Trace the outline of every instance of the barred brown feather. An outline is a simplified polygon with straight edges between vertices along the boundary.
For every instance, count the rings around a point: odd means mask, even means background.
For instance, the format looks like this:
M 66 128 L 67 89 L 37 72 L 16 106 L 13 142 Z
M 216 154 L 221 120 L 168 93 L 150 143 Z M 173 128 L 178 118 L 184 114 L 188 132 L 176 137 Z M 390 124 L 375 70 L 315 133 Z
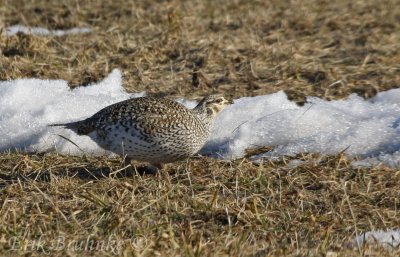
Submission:
M 143 97 L 126 100 L 106 107 L 85 120 L 62 124 L 53 124 L 53 126 L 63 126 L 74 131 L 80 135 L 88 135 L 99 145 L 105 149 L 132 159 L 149 162 L 157 166 L 163 163 L 167 163 L 187 158 L 198 152 L 205 143 L 209 136 L 214 118 L 226 105 L 232 103 L 221 96 L 212 95 L 206 97 L 193 109 L 188 109 L 181 104 L 166 98 Z

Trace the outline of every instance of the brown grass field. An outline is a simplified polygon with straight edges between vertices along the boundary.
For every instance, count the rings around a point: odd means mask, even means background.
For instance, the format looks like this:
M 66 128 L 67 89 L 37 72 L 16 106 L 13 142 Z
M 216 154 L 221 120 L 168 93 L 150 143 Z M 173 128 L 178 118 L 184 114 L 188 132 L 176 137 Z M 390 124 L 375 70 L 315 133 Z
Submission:
M 65 156 L 54 153 L 28 153 L 11 151 L 0 155 L 0 255 L 8 256 L 208 256 L 400 256 L 400 247 L 386 248 L 375 245 L 356 245 L 351 240 L 365 231 L 400 227 L 400 171 L 381 165 L 369 168 L 353 168 L 350 157 L 340 154 L 332 156 L 305 153 L 295 157 L 307 161 L 296 168 L 287 167 L 289 156 L 278 161 L 256 164 L 245 158 L 233 161 L 224 161 L 198 156 L 183 162 L 170 164 L 158 174 L 129 173 L 121 170 L 121 159 Z M 164 97 L 197 99 L 205 95 L 218 92 L 232 98 L 265 94 L 284 90 L 290 99 L 302 105 L 306 96 L 316 96 L 326 99 L 342 99 L 354 92 L 368 99 L 378 92 L 400 87 L 400 2 L 395 0 L 338 1 L 316 0 L 297 1 L 217 0 L 171 1 L 157 0 L 123 1 L 119 0 L 91 1 L 0 0 L 0 29 L 15 24 L 44 27 L 50 29 L 67 29 L 75 27 L 90 27 L 94 32 L 85 35 L 51 36 L 16 35 L 8 37 L 0 34 L 0 80 L 28 77 L 66 80 L 74 87 L 99 81 L 115 68 L 122 69 L 125 88 L 131 92 L 145 91 L 149 94 Z

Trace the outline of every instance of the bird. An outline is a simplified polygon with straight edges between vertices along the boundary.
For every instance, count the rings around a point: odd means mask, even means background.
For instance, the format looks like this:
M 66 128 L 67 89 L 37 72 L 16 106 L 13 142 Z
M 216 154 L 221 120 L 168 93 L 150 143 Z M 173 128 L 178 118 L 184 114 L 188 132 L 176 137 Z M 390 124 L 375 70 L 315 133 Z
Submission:
M 124 157 L 124 163 L 126 167 L 130 167 L 132 160 L 149 163 L 158 170 L 162 168 L 164 164 L 186 159 L 195 154 L 204 146 L 210 135 L 215 118 L 226 106 L 233 104 L 233 100 L 227 100 L 221 95 L 207 95 L 192 110 L 171 99 L 147 96 L 130 99 L 113 104 L 102 109 L 89 118 L 68 123 L 50 124 L 50 126 L 60 126 L 73 131 L 79 135 L 87 135 L 102 148 Z

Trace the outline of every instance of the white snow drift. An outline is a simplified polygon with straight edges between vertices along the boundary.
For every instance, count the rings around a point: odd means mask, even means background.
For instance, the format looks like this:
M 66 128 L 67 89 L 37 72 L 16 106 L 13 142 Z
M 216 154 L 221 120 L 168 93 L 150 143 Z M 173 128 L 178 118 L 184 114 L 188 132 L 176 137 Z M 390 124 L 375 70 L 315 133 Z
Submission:
M 347 100 L 327 101 L 317 98 L 309 98 L 306 106 L 300 107 L 288 100 L 284 92 L 254 97 L 248 97 L 235 100 L 235 104 L 225 109 L 216 120 L 212 136 L 201 153 L 227 159 L 240 158 L 248 147 L 273 146 L 274 150 L 265 154 L 265 158 L 302 152 L 319 152 L 325 154 L 333 154 L 344 150 L 347 154 L 360 157 L 371 162 L 383 162 L 392 166 L 400 166 L 400 88 L 380 93 L 372 99 L 367 101 L 353 94 Z M 47 126 L 47 124 L 72 121 L 88 117 L 107 105 L 132 97 L 140 96 L 144 94 L 128 94 L 123 90 L 121 72 L 115 69 L 105 80 L 96 84 L 71 90 L 65 81 L 55 80 L 22 79 L 0 82 L 0 151 L 17 148 L 32 151 L 48 151 L 55 148 L 61 153 L 82 154 L 78 148 L 56 134 L 60 134 L 75 142 L 88 154 L 105 154 L 102 150 L 86 136 L 78 136 L 67 130 Z M 180 100 L 187 106 L 193 107 L 195 102 Z
M 3 30 L 3 34 L 7 36 L 11 36 L 20 33 L 32 35 L 46 36 L 50 35 L 55 36 L 62 36 L 72 34 L 84 34 L 92 32 L 93 31 L 89 28 L 74 28 L 66 30 L 49 30 L 45 28 L 39 27 L 29 27 L 22 25 L 15 25 L 7 27 Z
M 275 146 L 274 150 L 262 156 L 269 157 L 294 154 L 301 152 L 317 152 L 327 154 L 333 154 L 344 150 L 348 154 L 369 159 L 374 162 L 381 161 L 393 166 L 398 166 L 400 162 L 400 88 L 381 93 L 372 99 L 367 101 L 353 94 L 347 100 L 327 101 L 313 97 L 308 98 L 308 103 L 301 107 L 287 100 L 287 96 L 282 92 L 268 95 L 239 99 L 217 119 L 214 132 L 205 150 L 214 151 L 218 149 L 219 155 L 225 158 L 236 158 L 242 156 L 247 147 Z
M 90 116 L 100 109 L 113 103 L 127 99 L 131 97 L 143 96 L 143 93 L 135 94 L 129 94 L 124 91 L 122 87 L 121 74 L 119 70 L 114 70 L 108 77 L 101 82 L 97 84 L 70 90 L 66 81 L 58 80 L 20 79 L 12 81 L 0 82 L 0 136 L 0 151 L 17 148 L 29 151 L 48 151 L 55 148 L 62 153 L 83 154 L 78 148 L 56 134 L 60 134 L 70 139 L 78 144 L 83 151 L 92 154 L 105 154 L 96 144 L 87 137 L 81 137 L 67 130 L 46 126 L 49 124 L 67 121 L 71 121 Z
M 387 231 L 372 231 L 364 233 L 354 239 L 355 243 L 357 246 L 361 246 L 364 244 L 377 245 L 381 245 L 386 248 L 389 249 L 399 248 L 400 246 L 400 230 L 389 230 Z

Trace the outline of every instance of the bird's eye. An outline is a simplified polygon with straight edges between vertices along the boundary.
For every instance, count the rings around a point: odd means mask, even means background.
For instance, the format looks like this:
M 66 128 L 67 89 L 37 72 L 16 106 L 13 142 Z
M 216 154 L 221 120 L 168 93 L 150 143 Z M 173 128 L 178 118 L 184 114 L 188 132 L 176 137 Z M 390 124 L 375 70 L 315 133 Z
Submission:
M 224 100 L 221 99 L 218 99 L 214 102 L 219 103 L 220 103 Z

